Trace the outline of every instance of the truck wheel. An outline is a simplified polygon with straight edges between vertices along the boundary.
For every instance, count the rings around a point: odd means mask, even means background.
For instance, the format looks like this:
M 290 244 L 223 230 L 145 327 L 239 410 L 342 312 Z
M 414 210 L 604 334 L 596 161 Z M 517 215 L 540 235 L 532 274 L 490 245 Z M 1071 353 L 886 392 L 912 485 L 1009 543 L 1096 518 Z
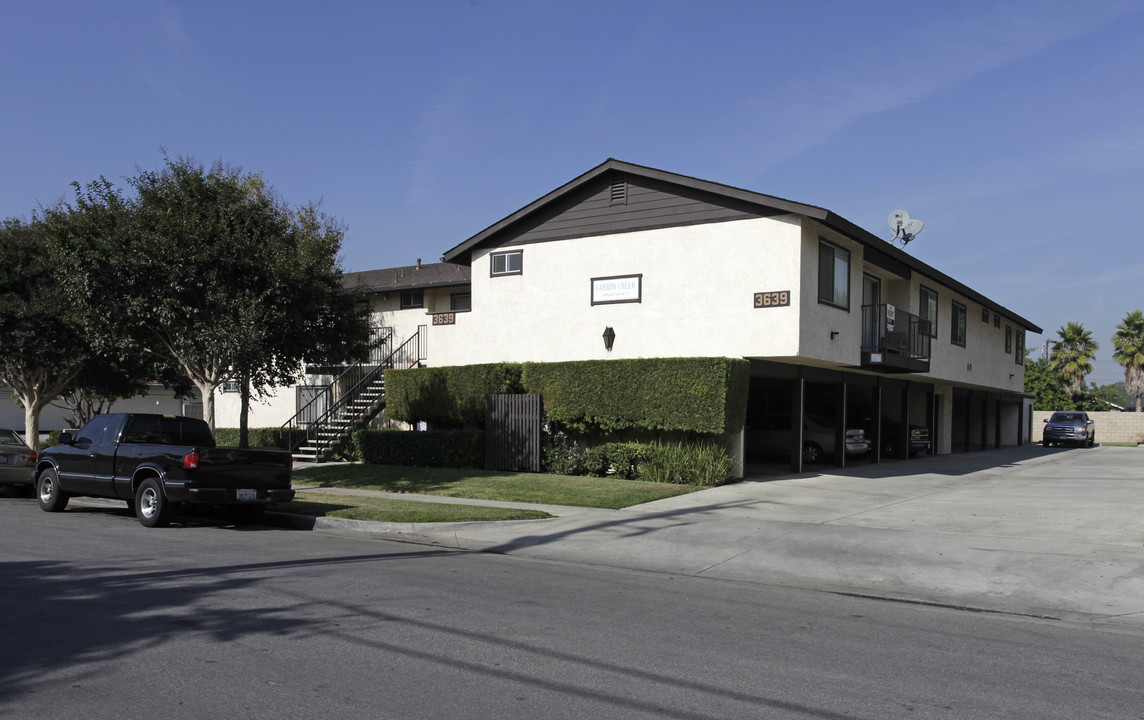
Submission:
M 47 468 L 38 476 L 35 487 L 37 500 L 41 509 L 47 512 L 60 512 L 66 509 L 70 496 L 60 488 L 56 471 L 52 468 Z
M 808 442 L 804 444 L 802 455 L 804 463 L 809 464 L 815 464 L 821 461 L 823 457 L 823 450 L 816 442 Z
M 142 525 L 149 528 L 165 526 L 169 523 L 173 512 L 173 504 L 164 496 L 160 482 L 155 478 L 148 478 L 141 483 L 136 493 L 134 507 L 137 518 Z

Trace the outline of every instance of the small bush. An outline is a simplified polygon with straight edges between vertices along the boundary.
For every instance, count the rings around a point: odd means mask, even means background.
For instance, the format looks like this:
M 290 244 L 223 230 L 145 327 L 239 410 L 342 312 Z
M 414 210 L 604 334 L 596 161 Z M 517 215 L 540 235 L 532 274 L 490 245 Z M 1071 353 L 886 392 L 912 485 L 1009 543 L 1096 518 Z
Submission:
M 480 468 L 484 466 L 485 448 L 485 436 L 483 431 L 458 431 L 454 430 L 436 431 L 362 430 L 353 434 L 361 458 L 364 462 L 374 464 L 431 467 L 453 467 Z
M 566 434 L 559 432 L 544 437 L 543 452 L 543 467 L 546 472 L 554 474 L 577 476 L 587 474 L 587 450 Z
M 649 445 L 633 442 L 611 443 L 601 446 L 605 452 L 612 472 L 618 477 L 624 479 L 637 479 L 641 477 L 641 464 L 650 454 Z
M 706 486 L 724 485 L 733 478 L 734 462 L 723 446 L 710 441 L 690 443 L 659 443 L 649 446 L 648 455 L 641 464 L 641 478 L 648 481 Z

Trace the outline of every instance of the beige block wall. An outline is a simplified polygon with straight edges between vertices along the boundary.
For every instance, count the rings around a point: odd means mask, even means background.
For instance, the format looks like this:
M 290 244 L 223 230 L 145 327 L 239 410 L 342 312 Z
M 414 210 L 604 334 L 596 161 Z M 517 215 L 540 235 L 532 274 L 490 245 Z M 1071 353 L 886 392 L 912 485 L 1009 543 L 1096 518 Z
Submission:
M 1144 413 L 1108 412 L 1090 412 L 1089 416 L 1095 421 L 1095 436 L 1097 442 L 1136 443 L 1144 442 Z M 1054 413 L 1049 411 L 1033 411 L 1032 442 L 1040 442 L 1045 421 Z

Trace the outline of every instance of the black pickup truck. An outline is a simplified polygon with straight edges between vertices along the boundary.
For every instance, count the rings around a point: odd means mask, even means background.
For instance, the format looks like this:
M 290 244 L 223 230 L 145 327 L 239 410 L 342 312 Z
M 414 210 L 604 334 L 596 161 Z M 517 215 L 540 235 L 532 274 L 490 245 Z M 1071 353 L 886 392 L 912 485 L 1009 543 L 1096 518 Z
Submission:
M 179 504 L 190 503 L 237 505 L 244 520 L 257 520 L 269 503 L 290 501 L 294 495 L 290 481 L 293 459 L 287 451 L 217 448 L 208 425 L 200 419 L 160 414 L 108 414 L 98 415 L 75 433 L 60 433 L 60 444 L 41 451 L 36 467 L 35 486 L 39 507 L 48 512 L 63 511 L 72 495 L 124 499 L 145 527 L 167 525 Z

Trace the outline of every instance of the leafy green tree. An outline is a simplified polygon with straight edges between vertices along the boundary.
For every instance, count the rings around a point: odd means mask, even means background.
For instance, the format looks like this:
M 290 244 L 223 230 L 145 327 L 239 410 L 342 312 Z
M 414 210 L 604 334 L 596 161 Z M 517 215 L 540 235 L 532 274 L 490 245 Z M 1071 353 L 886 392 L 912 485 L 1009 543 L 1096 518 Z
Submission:
M 70 272 L 68 290 L 89 309 L 85 322 L 94 328 L 110 319 L 127 328 L 136 345 L 135 353 L 177 366 L 202 394 L 205 419 L 214 426 L 214 390 L 226 380 L 236 380 L 259 393 L 300 377 L 303 358 L 319 361 L 336 360 L 362 352 L 368 339 L 368 322 L 355 308 L 356 298 L 343 292 L 338 257 L 343 229 L 312 206 L 293 209 L 279 200 L 261 177 L 217 162 L 208 169 L 190 159 L 167 159 L 159 171 L 143 171 L 128 180 L 137 197 L 126 199 L 103 181 L 89 185 L 86 193 L 77 193 L 77 203 L 88 202 L 106 209 L 108 231 L 87 234 L 84 259 L 71 255 L 73 263 L 88 263 L 88 273 Z
M 42 410 L 69 387 L 79 375 L 87 358 L 87 342 L 70 321 L 66 297 L 59 292 L 56 272 L 50 258 L 48 234 L 43 222 L 8 219 L 0 223 L 0 245 L 4 250 L 4 261 L 0 264 L 0 381 L 10 387 L 25 411 L 25 431 L 28 444 L 34 449 L 39 449 L 39 420 Z
M 1026 357 L 1025 366 L 1025 392 L 1034 396 L 1034 409 L 1049 411 L 1074 409 L 1074 403 L 1066 389 L 1066 380 L 1047 360 L 1040 358 L 1033 360 Z
M 1113 358 L 1124 367 L 1126 393 L 1135 399 L 1137 412 L 1144 412 L 1144 312 L 1138 309 L 1128 313 L 1118 326 L 1112 338 L 1113 350 Z
M 1058 330 L 1059 339 L 1051 343 L 1050 360 L 1052 367 L 1064 377 L 1071 395 L 1078 399 L 1084 390 L 1084 378 L 1093 371 L 1092 362 L 1099 347 L 1098 343 L 1094 340 L 1090 331 L 1084 329 L 1083 324 L 1070 321 Z

